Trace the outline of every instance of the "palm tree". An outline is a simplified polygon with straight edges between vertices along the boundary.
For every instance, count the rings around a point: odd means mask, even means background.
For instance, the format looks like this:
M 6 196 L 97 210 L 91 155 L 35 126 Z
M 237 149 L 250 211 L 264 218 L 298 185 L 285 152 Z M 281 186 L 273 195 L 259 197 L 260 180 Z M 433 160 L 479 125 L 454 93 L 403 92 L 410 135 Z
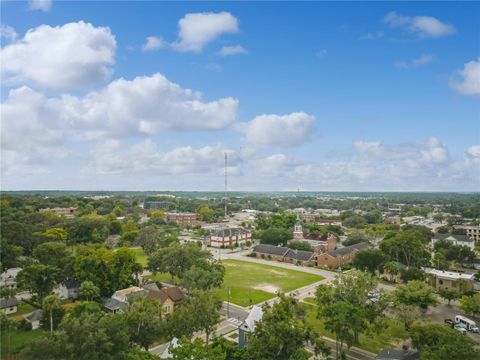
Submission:
M 43 300 L 43 310 L 49 313 L 50 321 L 50 332 L 52 335 L 53 331 L 53 314 L 54 310 L 61 308 L 61 302 L 57 294 L 53 294 L 48 296 Z

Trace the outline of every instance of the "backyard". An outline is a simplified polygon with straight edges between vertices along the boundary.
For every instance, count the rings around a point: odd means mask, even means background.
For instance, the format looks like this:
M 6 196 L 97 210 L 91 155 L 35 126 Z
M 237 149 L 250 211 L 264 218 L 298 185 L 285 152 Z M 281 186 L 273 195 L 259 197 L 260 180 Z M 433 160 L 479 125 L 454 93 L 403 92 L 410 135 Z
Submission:
M 221 290 L 222 299 L 241 306 L 247 306 L 259 303 L 274 297 L 277 291 L 288 292 L 322 280 L 323 277 L 316 275 L 303 272 L 272 266 L 230 259 L 222 262 L 226 270 L 224 281 Z M 229 290 L 230 296 L 227 295 Z

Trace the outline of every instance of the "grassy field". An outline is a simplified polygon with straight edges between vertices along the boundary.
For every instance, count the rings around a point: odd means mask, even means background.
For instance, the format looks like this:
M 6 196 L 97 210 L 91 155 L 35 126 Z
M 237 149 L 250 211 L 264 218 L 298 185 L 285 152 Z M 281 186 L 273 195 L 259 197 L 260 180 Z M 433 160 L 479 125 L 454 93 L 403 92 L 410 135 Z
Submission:
M 269 299 L 275 296 L 276 291 L 288 292 L 308 285 L 323 279 L 321 276 L 283 268 L 237 260 L 226 260 L 222 262 L 226 269 L 224 281 L 221 289 L 221 293 L 223 300 L 227 300 L 228 296 L 227 288 L 230 290 L 230 301 L 241 306 L 249 306 Z
M 11 332 L 2 332 L 1 337 L 1 351 L 2 359 L 5 355 L 18 352 L 34 340 L 44 334 L 43 330 L 39 330 L 27 331 L 16 330 Z
M 387 326 L 379 333 L 374 332 L 372 331 L 365 334 L 360 334 L 360 344 L 355 346 L 377 354 L 381 349 L 391 347 L 397 342 L 408 338 L 408 334 L 405 330 L 402 324 L 390 318 L 387 322 Z M 303 304 L 307 309 L 307 321 L 319 334 L 335 339 L 335 335 L 327 330 L 325 328 L 322 320 L 317 318 L 317 307 L 309 304 Z

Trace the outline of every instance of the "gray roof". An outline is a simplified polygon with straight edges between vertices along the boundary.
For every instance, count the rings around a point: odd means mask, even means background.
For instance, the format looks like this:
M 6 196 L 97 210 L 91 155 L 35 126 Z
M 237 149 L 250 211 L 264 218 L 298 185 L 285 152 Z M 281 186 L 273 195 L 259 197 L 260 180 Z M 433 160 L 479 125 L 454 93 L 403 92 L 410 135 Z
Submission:
M 312 257 L 314 254 L 313 252 L 309 251 L 299 250 L 293 249 L 289 249 L 287 253 L 286 252 L 285 257 L 301 261 L 309 261 Z
M 419 358 L 421 354 L 417 351 L 413 350 L 402 350 L 388 349 L 384 349 L 377 355 L 376 360 L 415 360 Z
M 433 239 L 438 240 L 446 239 L 450 237 L 454 238 L 456 241 L 461 242 L 474 242 L 474 239 L 472 239 L 466 235 L 452 234 L 440 234 L 436 233 Z
M 0 308 L 7 308 L 15 306 L 18 304 L 18 299 L 17 301 L 16 297 L 13 297 L 5 299 L 5 298 L 0 299 Z
M 254 252 L 280 256 L 284 256 L 290 249 L 289 248 L 272 245 L 269 245 L 265 244 L 263 245 L 259 245 L 255 246 L 254 251 Z
M 241 324 L 241 328 L 247 331 L 251 331 L 252 333 L 255 329 L 257 323 L 262 320 L 263 316 L 263 310 L 260 306 L 254 305 L 250 311 L 247 317 L 243 323 Z
M 41 309 L 37 309 L 30 313 L 26 316 L 25 317 L 26 320 L 30 322 L 39 321 L 41 320 L 43 315 L 43 311 Z
M 367 242 L 363 242 L 341 248 L 328 252 L 328 255 L 335 257 L 346 255 L 357 249 L 358 250 L 360 250 L 368 248 L 371 245 Z
M 155 283 L 147 283 L 149 284 L 144 284 L 143 287 L 145 290 L 151 290 L 158 291 L 160 290 L 157 284 Z
M 65 281 L 64 284 L 67 289 L 78 289 L 80 285 L 78 281 L 74 279 L 69 279 Z
M 104 303 L 104 307 L 107 309 L 112 311 L 117 310 L 124 309 L 122 308 L 126 305 L 122 302 L 112 298 L 108 298 Z

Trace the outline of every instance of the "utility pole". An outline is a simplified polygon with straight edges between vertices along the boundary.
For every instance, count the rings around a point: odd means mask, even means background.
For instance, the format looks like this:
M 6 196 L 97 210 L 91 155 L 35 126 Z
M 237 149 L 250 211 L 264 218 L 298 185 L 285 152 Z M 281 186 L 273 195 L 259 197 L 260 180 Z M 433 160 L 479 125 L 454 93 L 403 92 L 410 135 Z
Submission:
M 227 156 L 227 152 L 225 152 L 224 155 L 224 177 L 225 175 L 224 184 L 224 213 L 225 221 L 227 218 L 227 195 L 227 163 L 228 161 Z
M 228 287 L 227 290 L 227 320 L 230 316 L 229 315 L 229 311 L 230 295 L 230 287 Z

